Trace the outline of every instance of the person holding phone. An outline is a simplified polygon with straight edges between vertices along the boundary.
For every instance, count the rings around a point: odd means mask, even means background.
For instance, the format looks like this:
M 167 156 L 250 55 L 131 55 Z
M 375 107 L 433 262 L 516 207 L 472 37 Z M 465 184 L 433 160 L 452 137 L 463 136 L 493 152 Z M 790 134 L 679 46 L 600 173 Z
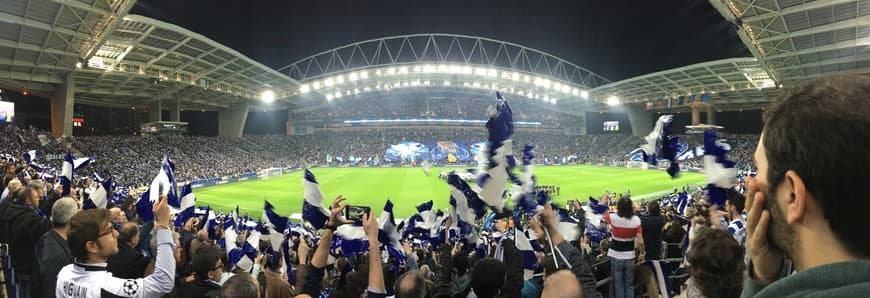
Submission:
M 810 82 L 786 95 L 764 113 L 762 134 L 753 158 L 758 171 L 756 177 L 747 177 L 747 244 L 750 257 L 749 273 L 742 293 L 742 297 L 782 297 L 801 296 L 866 297 L 870 291 L 870 238 L 867 233 L 866 215 L 870 213 L 870 185 L 867 181 L 867 171 L 870 167 L 870 157 L 864 144 L 870 137 L 870 78 L 854 75 L 825 78 Z M 787 257 L 793 262 L 796 272 L 790 275 L 784 264 Z

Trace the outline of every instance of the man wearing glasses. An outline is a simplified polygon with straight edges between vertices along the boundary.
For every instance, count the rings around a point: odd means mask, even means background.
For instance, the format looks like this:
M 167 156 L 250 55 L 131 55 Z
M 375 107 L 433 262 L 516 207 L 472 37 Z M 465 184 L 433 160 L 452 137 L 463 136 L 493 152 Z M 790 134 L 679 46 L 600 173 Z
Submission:
M 79 212 L 71 218 L 68 239 L 68 245 L 75 259 L 73 264 L 65 266 L 58 274 L 56 292 L 56 297 L 102 297 L 107 296 L 130 297 L 156 297 L 168 293 L 173 289 L 175 268 L 174 250 L 175 246 L 169 226 L 170 215 L 166 196 L 160 196 L 160 200 L 153 205 L 157 235 L 157 253 L 154 273 L 143 278 L 133 279 L 123 279 L 114 277 L 106 269 L 106 259 L 118 253 L 118 233 L 112 226 L 111 211 L 104 209 L 92 209 Z

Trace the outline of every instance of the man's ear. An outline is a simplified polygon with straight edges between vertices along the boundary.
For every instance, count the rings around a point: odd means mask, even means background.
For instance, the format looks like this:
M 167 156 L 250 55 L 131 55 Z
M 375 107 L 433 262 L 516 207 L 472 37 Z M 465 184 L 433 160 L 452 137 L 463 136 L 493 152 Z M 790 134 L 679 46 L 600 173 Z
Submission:
M 788 224 L 790 225 L 802 221 L 806 213 L 810 198 L 803 180 L 795 171 L 790 170 L 785 173 L 784 183 L 783 184 L 785 189 L 781 189 L 787 197 L 785 202 L 786 218 Z

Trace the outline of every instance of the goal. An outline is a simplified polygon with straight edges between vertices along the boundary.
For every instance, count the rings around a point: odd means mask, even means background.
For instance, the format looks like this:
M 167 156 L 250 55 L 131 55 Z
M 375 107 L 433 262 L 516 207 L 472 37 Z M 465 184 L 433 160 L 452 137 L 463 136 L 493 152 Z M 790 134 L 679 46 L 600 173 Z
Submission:
M 269 168 L 261 170 L 260 170 L 257 175 L 259 179 L 268 179 L 273 176 L 280 176 L 284 173 L 283 172 L 281 168 Z

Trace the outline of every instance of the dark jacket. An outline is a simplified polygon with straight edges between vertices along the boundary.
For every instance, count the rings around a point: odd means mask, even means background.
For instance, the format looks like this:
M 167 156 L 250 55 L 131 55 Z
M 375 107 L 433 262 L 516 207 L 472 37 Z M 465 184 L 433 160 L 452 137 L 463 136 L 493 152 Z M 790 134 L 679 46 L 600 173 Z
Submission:
M 150 259 L 144 256 L 137 250 L 124 243 L 119 242 L 118 245 L 119 250 L 117 254 L 108 258 L 107 263 L 107 270 L 113 274 L 113 276 L 120 278 L 131 279 L 141 278 L 145 276 L 145 271 L 150 262 Z
M 307 294 L 312 297 L 320 297 L 322 289 L 323 278 L 325 274 L 325 268 L 318 268 L 311 264 L 307 265 L 307 272 L 305 276 L 305 280 L 303 284 L 301 294 Z
M 50 227 L 48 219 L 39 216 L 34 210 L 27 206 L 15 204 L 11 204 L 0 217 L 0 243 L 8 243 L 10 246 L 10 253 L 13 263 L 13 267 L 17 273 L 23 274 L 29 276 L 32 274 L 32 268 L 35 250 L 34 249 L 37 241 Z
M 582 256 L 580 252 L 567 241 L 564 241 L 557 245 L 557 254 L 561 251 L 561 255 L 552 256 L 557 260 L 558 269 L 569 269 L 566 264 L 562 261 L 561 257 L 562 255 L 567 259 L 571 266 L 570 270 L 571 270 L 581 283 L 584 293 L 584 297 L 594 298 L 603 296 L 596 290 L 596 285 L 597 281 L 592 273 L 590 266 Z
M 67 241 L 58 234 L 54 229 L 50 229 L 37 241 L 35 249 L 35 255 L 33 267 L 33 274 L 31 278 L 32 285 L 31 292 L 35 297 L 54 297 L 55 293 L 56 280 L 58 272 L 65 266 L 72 263 L 73 259 Z
M 220 297 L 221 293 L 221 286 L 215 282 L 210 280 L 202 280 L 198 279 L 188 283 L 182 285 L 178 293 L 178 297 L 190 298 L 207 297 Z
M 504 250 L 503 259 L 506 271 L 505 281 L 500 292 L 500 297 L 513 298 L 517 298 L 522 297 L 522 289 L 524 285 L 523 274 L 523 257 L 521 252 L 516 247 L 513 239 L 506 239 L 502 241 L 502 246 Z M 435 297 L 444 298 L 454 298 L 452 291 L 455 276 L 452 259 L 451 248 L 449 245 L 442 245 L 440 251 L 441 266 L 436 277 L 437 288 Z
M 658 260 L 662 258 L 663 228 L 665 224 L 665 218 L 661 215 L 657 216 L 640 216 L 643 233 L 643 237 L 645 249 L 645 260 Z

